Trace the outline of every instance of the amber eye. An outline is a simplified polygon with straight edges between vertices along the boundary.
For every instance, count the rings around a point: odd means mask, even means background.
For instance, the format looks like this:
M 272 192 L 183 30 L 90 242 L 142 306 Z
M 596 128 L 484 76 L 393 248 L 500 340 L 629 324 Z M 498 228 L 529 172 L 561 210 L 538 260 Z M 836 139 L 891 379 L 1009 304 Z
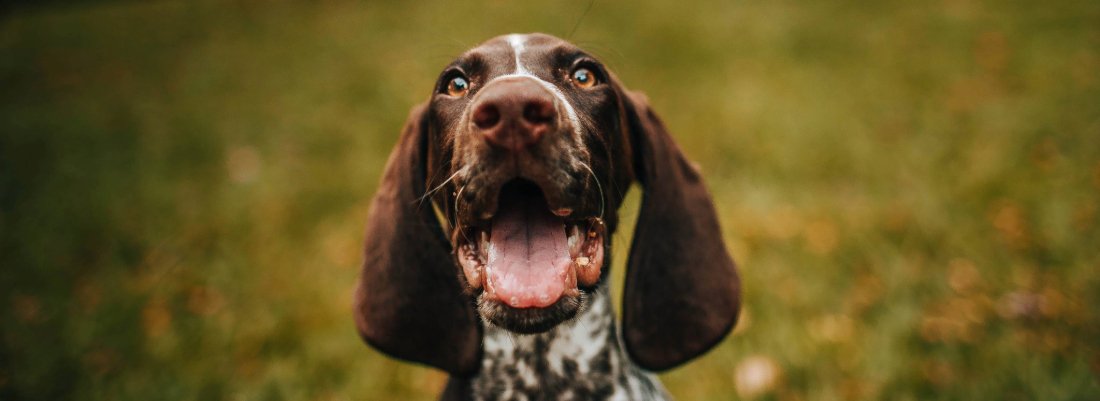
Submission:
M 572 80 L 577 87 L 584 88 L 589 88 L 594 86 L 599 83 L 598 80 L 597 75 L 587 68 L 580 67 L 572 71 L 571 78 Z
M 447 93 L 452 96 L 457 97 L 461 97 L 465 95 L 469 89 L 469 84 L 464 77 L 459 76 L 451 79 L 447 87 Z

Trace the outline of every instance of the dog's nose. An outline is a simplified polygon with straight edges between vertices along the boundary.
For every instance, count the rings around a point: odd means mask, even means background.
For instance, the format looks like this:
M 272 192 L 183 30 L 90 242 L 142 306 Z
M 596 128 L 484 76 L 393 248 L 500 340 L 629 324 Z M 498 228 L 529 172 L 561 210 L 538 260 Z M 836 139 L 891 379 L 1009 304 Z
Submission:
M 516 152 L 520 151 L 538 142 L 542 135 L 553 128 L 557 118 L 553 94 L 532 79 L 523 77 L 515 77 L 492 82 L 481 91 L 472 110 L 471 120 L 478 131 L 493 146 Z

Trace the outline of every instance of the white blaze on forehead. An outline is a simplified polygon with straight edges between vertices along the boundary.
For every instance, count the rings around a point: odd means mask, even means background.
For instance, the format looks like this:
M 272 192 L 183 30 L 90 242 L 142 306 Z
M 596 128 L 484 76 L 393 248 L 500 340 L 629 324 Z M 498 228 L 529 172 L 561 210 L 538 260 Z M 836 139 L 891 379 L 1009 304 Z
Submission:
M 521 63 L 521 55 L 525 49 L 525 39 L 524 35 L 516 34 L 508 35 L 507 40 L 513 50 L 515 62 L 515 66 L 514 74 L 530 74 Z
M 512 48 L 514 55 L 515 65 L 515 69 L 513 73 L 499 76 L 490 81 L 491 82 L 498 79 L 514 77 L 526 77 L 534 80 L 553 94 L 566 110 L 567 116 L 571 123 L 573 132 L 578 143 L 582 140 L 580 129 L 580 122 L 577 113 L 562 91 L 555 85 L 540 78 L 529 71 L 522 64 L 522 55 L 525 50 L 526 35 L 518 34 L 512 34 L 507 36 L 507 41 Z

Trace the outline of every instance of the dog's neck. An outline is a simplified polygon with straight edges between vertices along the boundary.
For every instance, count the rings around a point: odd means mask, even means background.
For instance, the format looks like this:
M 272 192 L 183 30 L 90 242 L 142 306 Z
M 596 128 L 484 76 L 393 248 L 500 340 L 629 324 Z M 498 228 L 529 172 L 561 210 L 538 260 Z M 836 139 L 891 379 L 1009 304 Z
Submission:
M 563 323 L 544 333 L 532 335 L 520 335 L 486 324 L 484 338 L 484 353 L 481 370 L 471 383 L 474 399 L 525 400 L 664 400 L 669 398 L 655 376 L 640 369 L 631 363 L 620 343 L 609 291 L 604 285 L 589 295 L 587 306 L 573 319 Z

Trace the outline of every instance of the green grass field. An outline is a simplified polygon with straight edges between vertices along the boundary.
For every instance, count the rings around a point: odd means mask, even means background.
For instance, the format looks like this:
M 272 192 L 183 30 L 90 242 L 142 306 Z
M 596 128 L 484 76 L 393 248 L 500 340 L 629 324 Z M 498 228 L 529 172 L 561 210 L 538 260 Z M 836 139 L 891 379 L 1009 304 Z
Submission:
M 258 2 L 81 2 L 0 7 L 0 381 L 0 400 L 431 400 L 446 380 L 439 372 L 387 359 L 359 342 L 349 309 L 367 208 L 386 156 L 410 107 L 427 98 L 436 74 L 455 54 L 499 33 L 540 31 L 567 37 L 601 57 L 630 88 L 645 91 L 687 154 L 701 165 L 719 208 L 726 239 L 744 279 L 744 317 L 736 332 L 710 354 L 661 378 L 679 400 L 1100 400 L 1100 2 L 884 1 L 594 2 L 553 2 Z M 628 229 L 615 237 L 620 256 L 631 235 Z M 636 191 L 623 213 L 632 222 L 638 200 Z

